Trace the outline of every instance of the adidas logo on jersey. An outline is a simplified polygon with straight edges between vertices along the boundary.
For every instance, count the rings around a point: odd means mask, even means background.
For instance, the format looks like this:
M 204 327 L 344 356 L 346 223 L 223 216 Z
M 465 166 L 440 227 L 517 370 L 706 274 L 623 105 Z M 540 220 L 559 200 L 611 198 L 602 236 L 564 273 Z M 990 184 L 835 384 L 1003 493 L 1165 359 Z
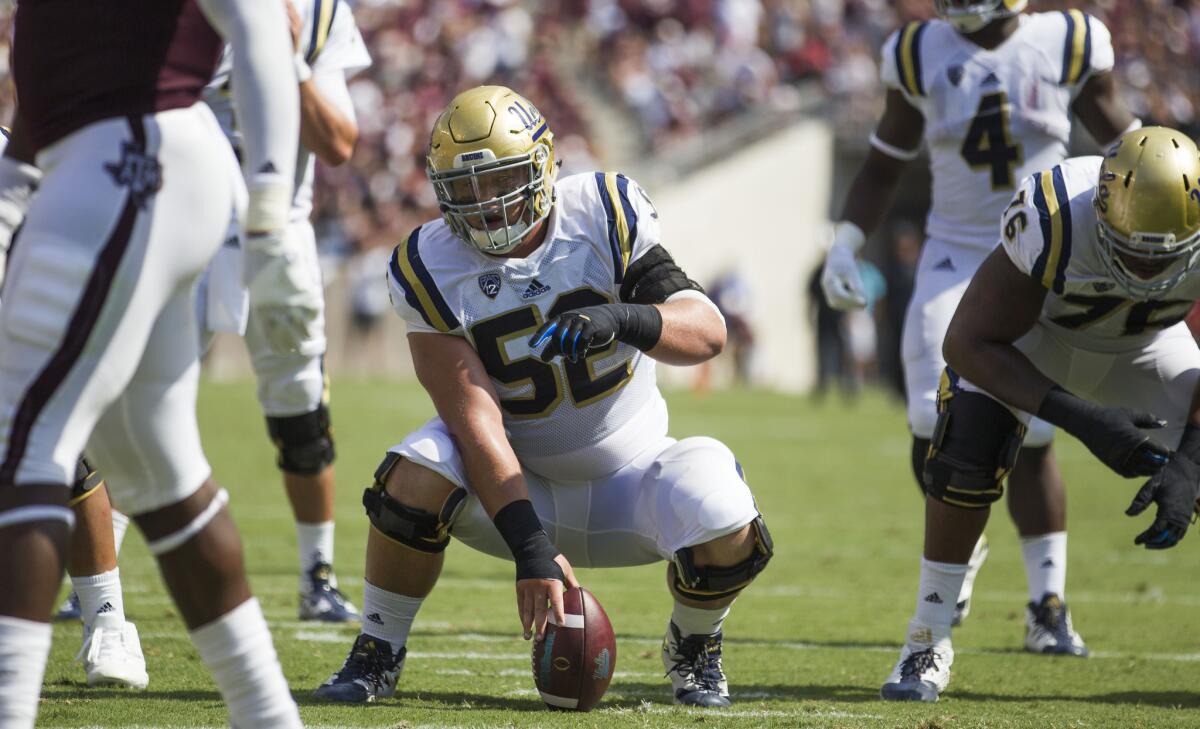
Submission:
M 535 277 L 522 294 L 522 299 L 529 299 L 543 294 L 549 291 L 550 287 L 541 283 Z
M 1046 558 L 1041 564 L 1040 567 L 1043 569 L 1052 568 L 1056 565 L 1052 558 Z
M 957 269 L 956 268 L 951 258 L 947 256 L 937 263 L 932 270 L 953 272 Z
M 942 604 L 944 602 L 936 592 L 932 592 L 924 598 L 925 602 L 933 604 Z
M 981 84 L 985 86 L 992 85 L 999 85 L 1000 81 L 994 72 L 990 72 L 985 78 Z
M 376 613 L 371 613 L 365 616 L 365 619 L 370 622 L 374 623 L 378 625 L 384 625 L 383 621 L 379 613 L 375 612 Z
M 110 613 L 115 611 L 115 609 L 111 602 L 106 601 L 104 604 L 97 609 L 95 614 L 99 615 L 100 614 Z

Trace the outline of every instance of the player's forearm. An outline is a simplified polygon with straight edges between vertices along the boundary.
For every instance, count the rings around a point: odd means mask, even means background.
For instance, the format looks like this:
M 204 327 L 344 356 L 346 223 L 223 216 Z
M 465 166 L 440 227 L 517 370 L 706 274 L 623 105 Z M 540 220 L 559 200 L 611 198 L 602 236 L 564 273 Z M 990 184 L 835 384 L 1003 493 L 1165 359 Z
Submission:
M 947 363 L 956 373 L 1000 400 L 1013 407 L 1029 413 L 1037 412 L 1046 394 L 1056 384 L 1039 371 L 1028 358 L 1011 343 L 984 340 L 952 335 L 948 333 L 943 346 L 943 352 Z
M 697 298 L 685 297 L 672 300 L 662 304 L 655 305 L 662 317 L 662 331 L 657 344 L 646 353 L 650 356 L 666 364 L 686 366 L 702 363 L 720 354 L 726 343 L 726 327 L 723 319 L 711 302 Z
M 288 34 L 288 20 L 283 5 L 277 2 L 237 2 L 233 0 L 200 0 L 200 6 L 212 24 L 232 46 L 234 63 L 232 79 L 239 126 L 243 134 L 244 166 L 251 195 L 246 224 L 248 232 L 276 230 L 285 227 L 289 213 L 299 131 L 299 103 L 291 40 Z
M 458 444 L 458 450 L 463 460 L 472 489 L 478 497 L 489 516 L 494 518 L 499 511 L 512 502 L 529 498 L 528 491 L 520 464 L 505 434 L 502 423 L 489 417 L 462 412 L 447 423 Z M 463 405 L 467 408 L 473 407 L 469 401 Z
M 865 163 L 853 181 L 847 194 L 840 219 L 858 226 L 867 237 L 879 226 L 890 207 L 897 185 L 906 163 L 886 155 L 872 147 Z
M 315 79 L 311 79 L 299 85 L 300 111 L 300 139 L 303 145 L 314 153 L 324 163 L 330 166 L 339 166 L 350 159 L 358 138 L 358 128 L 353 119 L 348 118 L 333 104 L 328 101 L 317 86 Z

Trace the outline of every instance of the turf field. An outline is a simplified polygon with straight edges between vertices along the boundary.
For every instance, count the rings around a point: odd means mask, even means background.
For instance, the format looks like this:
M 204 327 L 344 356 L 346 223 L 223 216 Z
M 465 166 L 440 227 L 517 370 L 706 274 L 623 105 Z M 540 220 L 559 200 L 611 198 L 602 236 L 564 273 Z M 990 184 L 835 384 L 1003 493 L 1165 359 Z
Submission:
M 1121 513 L 1136 487 L 1105 472 L 1076 442 L 1063 442 L 1059 451 L 1071 495 L 1071 565 L 1068 594 L 1076 625 L 1095 654 L 1090 660 L 1045 658 L 1022 654 L 1024 577 L 1013 527 L 1000 511 L 993 518 L 991 558 L 978 581 L 974 611 L 955 637 L 958 656 L 949 693 L 937 705 L 896 705 L 878 700 L 878 687 L 893 664 L 913 602 L 922 528 L 920 505 L 910 475 L 902 409 L 870 393 L 855 405 L 749 392 L 671 397 L 673 435 L 706 434 L 722 438 L 739 455 L 775 538 L 776 558 L 726 622 L 726 664 L 737 705 L 721 713 L 673 708 L 657 650 L 670 608 L 660 565 L 618 571 L 578 570 L 579 579 L 602 600 L 618 633 L 617 673 L 603 704 L 591 714 L 548 713 L 538 700 L 530 677 L 528 644 L 519 639 L 510 565 L 452 545 L 441 582 L 418 616 L 398 697 L 368 707 L 315 704 L 309 692 L 339 666 L 357 630 L 352 627 L 328 627 L 296 622 L 296 557 L 291 521 L 250 385 L 206 385 L 201 393 L 201 413 L 206 447 L 219 480 L 230 490 L 255 593 L 263 603 L 288 677 L 307 725 L 329 727 L 507 726 L 986 727 L 1200 727 L 1200 590 L 1196 556 L 1200 533 L 1172 552 L 1135 550 L 1131 538 L 1143 527 Z M 56 627 L 39 727 L 224 727 L 225 712 L 166 595 L 139 536 L 132 529 L 121 558 L 127 612 L 140 628 L 152 683 L 144 694 L 87 689 L 73 656 L 80 642 L 77 624 Z M 344 589 L 361 605 L 361 569 L 366 523 L 358 500 L 384 449 L 426 418 L 431 408 L 415 384 L 335 381 L 333 409 L 338 438 L 338 567 Z

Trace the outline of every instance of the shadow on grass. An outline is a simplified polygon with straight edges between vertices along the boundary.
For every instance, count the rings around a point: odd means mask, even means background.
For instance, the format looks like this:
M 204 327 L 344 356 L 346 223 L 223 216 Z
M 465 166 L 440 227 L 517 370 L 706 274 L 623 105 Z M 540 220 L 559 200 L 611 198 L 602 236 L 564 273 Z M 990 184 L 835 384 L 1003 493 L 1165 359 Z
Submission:
M 945 694 L 945 698 L 971 701 L 992 702 L 998 701 L 1027 703 L 1036 701 L 1097 703 L 1116 705 L 1146 705 L 1167 708 L 1200 708 L 1200 693 L 1176 691 L 1126 691 L 1096 694 L 1057 695 L 1011 694 L 990 693 L 974 691 L 957 691 L 952 687 Z

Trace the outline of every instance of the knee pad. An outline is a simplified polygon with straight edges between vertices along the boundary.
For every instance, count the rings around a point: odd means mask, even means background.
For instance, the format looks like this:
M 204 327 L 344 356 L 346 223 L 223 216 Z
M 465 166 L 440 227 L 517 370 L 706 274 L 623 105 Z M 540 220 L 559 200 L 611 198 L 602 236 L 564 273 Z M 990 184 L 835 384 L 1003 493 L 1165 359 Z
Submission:
M 277 466 L 285 472 L 303 475 L 315 475 L 334 462 L 336 454 L 332 435 L 329 409 L 322 403 L 316 410 L 299 416 L 279 417 L 270 416 L 266 417 L 269 433 L 279 452 Z
M 759 573 L 763 571 L 773 555 L 773 541 L 760 514 L 751 523 L 755 539 L 755 548 L 751 555 L 741 562 L 730 566 L 695 566 L 691 547 L 684 547 L 675 553 L 672 560 L 673 569 L 673 588 L 680 596 L 699 601 L 717 601 L 736 594 L 746 587 Z
M 924 472 L 924 483 L 928 495 L 946 504 L 967 509 L 986 508 L 1002 497 L 1004 480 L 1013 467 L 1025 433 L 1025 427 L 1006 406 L 982 393 L 957 391 L 939 398 L 939 420 L 930 444 Z
M 432 554 L 437 554 L 445 551 L 450 539 L 450 528 L 464 504 L 467 493 L 465 489 L 457 488 L 449 495 L 437 514 L 406 506 L 389 495 L 384 487 L 391 469 L 402 459 L 399 454 L 389 452 L 375 472 L 373 485 L 364 491 L 363 504 L 370 522 L 374 528 L 387 538 L 413 549 Z
M 929 450 L 930 440 L 921 438 L 914 436 L 912 441 L 911 460 L 911 464 L 916 483 L 923 496 L 926 494 L 926 488 L 924 482 L 925 465 Z
M 103 485 L 103 480 L 95 469 L 82 455 L 77 462 L 74 481 L 71 488 L 71 493 L 68 504 L 72 508 L 94 494 L 99 487 Z

